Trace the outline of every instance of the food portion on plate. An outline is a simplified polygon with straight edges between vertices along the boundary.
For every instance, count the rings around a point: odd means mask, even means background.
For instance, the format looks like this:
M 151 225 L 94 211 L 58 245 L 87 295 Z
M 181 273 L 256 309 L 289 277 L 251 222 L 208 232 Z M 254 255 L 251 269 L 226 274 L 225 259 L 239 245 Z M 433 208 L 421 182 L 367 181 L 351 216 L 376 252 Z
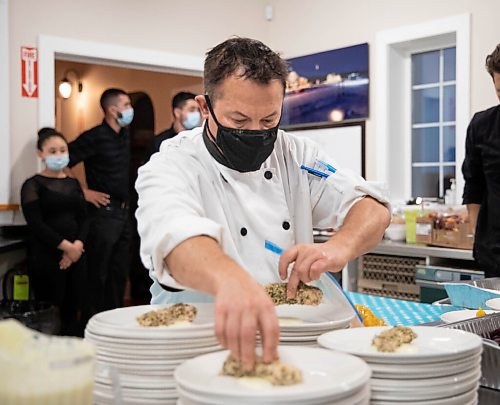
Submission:
M 373 338 L 372 343 L 376 350 L 380 352 L 394 352 L 404 344 L 408 344 L 418 337 L 417 335 L 411 328 L 403 326 L 397 326 L 390 329 L 384 331 L 377 335 Z
M 222 370 L 220 374 L 237 378 L 257 378 L 262 379 L 276 386 L 285 386 L 299 384 L 303 382 L 303 379 L 301 370 L 295 367 L 281 363 L 278 359 L 270 363 L 264 363 L 262 357 L 257 357 L 256 362 L 252 370 L 245 370 L 241 361 L 229 355 L 225 361 Z
M 387 326 L 387 325 L 384 320 L 374 315 L 373 313 L 368 307 L 361 305 L 356 304 L 355 306 L 357 310 L 361 316 L 363 320 L 363 324 L 365 327 L 380 326 Z
M 197 310 L 195 306 L 189 304 L 179 303 L 168 307 L 146 312 L 138 317 L 137 320 L 140 325 L 146 327 L 150 327 L 169 326 L 180 323 L 190 323 L 196 318 Z
M 300 282 L 297 289 L 296 297 L 292 299 L 287 299 L 287 283 L 275 283 L 264 285 L 266 292 L 271 298 L 275 305 L 290 304 L 308 305 L 317 306 L 323 301 L 323 292 L 317 287 L 307 285 L 302 282 Z

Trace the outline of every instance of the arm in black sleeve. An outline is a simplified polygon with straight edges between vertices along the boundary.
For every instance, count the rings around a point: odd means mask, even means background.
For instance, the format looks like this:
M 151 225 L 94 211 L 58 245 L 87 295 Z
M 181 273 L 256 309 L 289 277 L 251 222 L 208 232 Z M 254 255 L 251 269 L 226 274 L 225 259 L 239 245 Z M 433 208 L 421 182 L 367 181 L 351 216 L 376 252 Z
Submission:
M 23 213 L 29 228 L 37 237 L 49 246 L 53 248 L 57 248 L 64 238 L 47 225 L 43 218 L 39 200 L 39 192 L 37 184 L 34 180 L 30 179 L 24 183 L 21 192 L 21 198 Z
M 94 155 L 96 150 L 94 142 L 95 137 L 90 131 L 86 131 L 73 141 L 68 144 L 70 160 L 69 167 L 72 167 Z
M 477 131 L 474 124 L 474 118 L 469 125 L 467 132 L 466 143 L 466 152 L 464 162 L 462 166 L 462 171 L 464 176 L 465 182 L 463 197 L 463 204 L 481 204 L 484 195 L 486 184 L 483 169 L 482 160 Z
M 84 198 L 84 195 L 80 185 L 77 180 L 75 180 L 76 186 L 78 189 L 79 195 L 81 195 L 81 199 L 78 210 L 77 217 L 79 228 L 78 234 L 76 239 L 81 241 L 85 244 L 89 229 L 90 220 L 89 220 L 87 208 L 87 204 Z

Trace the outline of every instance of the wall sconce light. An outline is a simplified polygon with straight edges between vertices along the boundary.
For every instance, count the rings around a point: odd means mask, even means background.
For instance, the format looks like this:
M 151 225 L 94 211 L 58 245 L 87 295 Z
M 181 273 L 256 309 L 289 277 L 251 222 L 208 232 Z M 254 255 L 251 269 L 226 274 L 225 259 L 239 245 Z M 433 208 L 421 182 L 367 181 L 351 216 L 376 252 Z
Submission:
M 83 85 L 80 79 L 80 76 L 76 70 L 72 69 L 68 69 L 65 73 L 63 78 L 60 83 L 58 88 L 60 96 L 65 99 L 67 99 L 71 96 L 72 90 L 72 83 L 68 78 L 70 73 L 72 73 L 76 78 L 78 85 L 78 92 L 81 93 L 83 89 Z

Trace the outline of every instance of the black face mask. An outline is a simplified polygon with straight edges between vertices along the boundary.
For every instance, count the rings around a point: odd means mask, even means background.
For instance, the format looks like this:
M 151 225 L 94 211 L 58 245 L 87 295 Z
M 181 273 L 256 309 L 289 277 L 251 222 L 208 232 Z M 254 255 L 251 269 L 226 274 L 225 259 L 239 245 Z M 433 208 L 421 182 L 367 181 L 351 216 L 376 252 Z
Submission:
M 216 160 L 230 168 L 242 172 L 249 172 L 258 170 L 262 164 L 270 155 L 274 148 L 274 144 L 277 138 L 278 124 L 276 127 L 265 130 L 247 130 L 231 128 L 226 127 L 220 124 L 214 113 L 209 97 L 205 96 L 209 110 L 217 126 L 217 135 L 214 142 L 214 137 L 211 133 L 207 121 L 206 126 L 206 130 L 210 135 L 210 145 L 205 142 L 209 151 Z M 216 152 L 212 146 L 216 146 L 217 150 Z M 220 157 L 219 150 L 222 155 Z

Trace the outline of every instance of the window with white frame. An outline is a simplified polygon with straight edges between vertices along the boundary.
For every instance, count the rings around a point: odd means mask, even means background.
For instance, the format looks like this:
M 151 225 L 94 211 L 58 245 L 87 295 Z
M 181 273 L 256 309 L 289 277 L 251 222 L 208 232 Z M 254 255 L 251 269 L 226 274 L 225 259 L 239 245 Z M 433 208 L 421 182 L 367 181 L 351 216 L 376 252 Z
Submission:
M 413 197 L 441 197 L 450 184 L 450 179 L 455 177 L 456 155 L 456 138 L 455 134 L 456 122 L 456 47 L 450 47 L 433 51 L 411 54 L 411 81 L 412 85 L 411 108 L 412 123 L 411 132 L 411 158 L 412 184 L 411 189 Z

